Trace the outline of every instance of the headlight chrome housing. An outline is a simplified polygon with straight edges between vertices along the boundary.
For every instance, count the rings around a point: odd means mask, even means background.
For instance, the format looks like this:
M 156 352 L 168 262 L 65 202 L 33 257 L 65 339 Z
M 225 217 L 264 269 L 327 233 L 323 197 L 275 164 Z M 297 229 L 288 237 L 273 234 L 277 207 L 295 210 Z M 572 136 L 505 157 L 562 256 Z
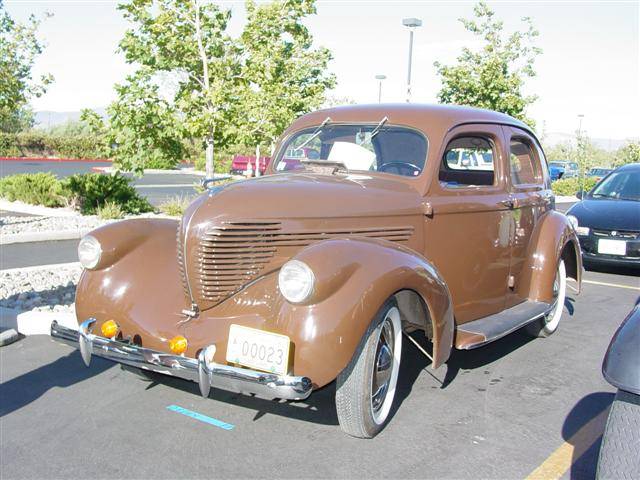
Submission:
M 98 264 L 102 254 L 102 249 L 98 240 L 94 237 L 90 235 L 87 235 L 80 240 L 78 247 L 78 257 L 81 264 L 85 269 L 94 269 Z
M 278 281 L 280 291 L 287 301 L 291 303 L 302 303 L 310 297 L 314 289 L 315 281 L 315 277 L 310 267 L 306 264 L 298 260 L 291 260 L 284 264 L 279 272 Z

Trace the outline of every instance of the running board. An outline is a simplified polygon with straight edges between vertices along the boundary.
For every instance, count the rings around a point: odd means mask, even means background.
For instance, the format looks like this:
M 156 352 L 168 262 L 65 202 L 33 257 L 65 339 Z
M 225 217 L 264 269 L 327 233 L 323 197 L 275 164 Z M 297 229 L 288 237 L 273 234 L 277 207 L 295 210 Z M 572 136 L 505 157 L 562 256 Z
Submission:
M 551 305 L 543 302 L 530 301 L 526 301 L 504 311 L 456 326 L 456 334 L 455 347 L 458 349 L 473 349 L 494 341 L 505 336 L 544 315 L 550 310 Z

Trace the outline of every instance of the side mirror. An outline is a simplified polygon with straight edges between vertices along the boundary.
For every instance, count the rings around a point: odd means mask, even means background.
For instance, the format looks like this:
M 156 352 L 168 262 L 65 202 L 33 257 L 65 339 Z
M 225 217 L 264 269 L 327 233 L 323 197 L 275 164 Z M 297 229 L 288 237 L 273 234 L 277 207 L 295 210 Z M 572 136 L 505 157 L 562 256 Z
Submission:
M 581 190 L 576 193 L 576 197 L 579 199 L 582 199 L 583 197 L 584 192 Z

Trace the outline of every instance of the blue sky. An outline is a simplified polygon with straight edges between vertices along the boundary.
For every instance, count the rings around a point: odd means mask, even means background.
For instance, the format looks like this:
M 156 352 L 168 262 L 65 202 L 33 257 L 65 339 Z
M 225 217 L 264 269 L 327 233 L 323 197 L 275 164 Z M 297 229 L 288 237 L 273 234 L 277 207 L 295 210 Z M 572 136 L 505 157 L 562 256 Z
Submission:
M 540 32 L 538 44 L 544 52 L 536 62 L 537 77 L 527 82 L 527 92 L 537 94 L 541 98 L 528 110 L 541 129 L 543 125 L 547 134 L 572 133 L 578 126 L 577 114 L 584 114 L 583 127 L 592 138 L 621 139 L 640 136 L 640 121 L 637 113 L 640 106 L 640 12 L 639 1 L 506 1 L 489 3 L 510 30 L 518 28 L 522 16 L 530 16 Z M 334 95 L 365 103 L 378 101 L 375 74 L 385 74 L 383 101 L 402 101 L 405 96 L 408 41 L 408 30 L 400 24 L 403 17 L 419 17 L 424 25 L 416 31 L 413 66 L 413 102 L 434 102 L 440 85 L 432 62 L 452 63 L 463 45 L 473 46 L 474 37 L 466 32 L 457 19 L 462 16 L 470 16 L 474 2 L 460 1 L 320 1 L 317 15 L 306 20 L 317 44 L 330 48 L 335 56 L 330 67 L 339 80 Z M 48 46 L 36 66 L 36 72 L 51 72 L 57 79 L 46 95 L 32 102 L 36 110 L 72 111 L 87 107 L 104 107 L 113 99 L 113 84 L 122 80 L 131 68 L 116 51 L 118 42 L 127 27 L 113 1 L 40 1 L 8 0 L 5 5 L 10 14 L 18 19 L 25 19 L 31 12 L 41 16 L 46 10 L 55 14 L 42 25 L 41 33 Z M 220 2 L 233 9 L 234 16 L 230 28 L 232 34 L 239 34 L 244 20 L 243 2 Z

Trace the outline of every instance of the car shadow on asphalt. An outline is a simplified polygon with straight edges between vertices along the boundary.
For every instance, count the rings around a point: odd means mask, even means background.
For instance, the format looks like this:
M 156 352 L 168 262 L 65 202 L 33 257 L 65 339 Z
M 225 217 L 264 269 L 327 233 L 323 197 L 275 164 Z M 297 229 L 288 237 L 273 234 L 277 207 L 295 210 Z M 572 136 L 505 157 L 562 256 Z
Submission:
M 316 390 L 304 401 L 269 400 L 255 396 L 225 391 L 220 389 L 212 388 L 209 395 L 210 399 L 255 411 L 253 421 L 257 421 L 264 416 L 268 414 L 281 416 L 312 423 L 336 426 L 338 422 L 334 399 L 335 395 L 335 382 L 320 389 Z M 151 374 L 153 381 L 146 389 L 151 389 L 157 384 L 166 385 L 196 395 L 200 396 L 198 384 L 184 380 L 159 374 Z
M 603 432 L 606 424 L 607 414 L 615 396 L 613 392 L 597 392 L 587 395 L 579 400 L 566 417 L 562 429 L 562 435 L 565 441 L 573 446 L 570 471 L 570 479 L 576 479 L 595 478 L 599 451 Z
M 0 406 L 0 417 L 7 415 L 33 402 L 54 387 L 65 388 L 88 379 L 112 367 L 113 363 L 100 359 L 93 359 L 89 368 L 84 367 L 82 359 L 77 349 L 65 356 L 61 357 L 54 361 L 2 383 L 2 390 Z

